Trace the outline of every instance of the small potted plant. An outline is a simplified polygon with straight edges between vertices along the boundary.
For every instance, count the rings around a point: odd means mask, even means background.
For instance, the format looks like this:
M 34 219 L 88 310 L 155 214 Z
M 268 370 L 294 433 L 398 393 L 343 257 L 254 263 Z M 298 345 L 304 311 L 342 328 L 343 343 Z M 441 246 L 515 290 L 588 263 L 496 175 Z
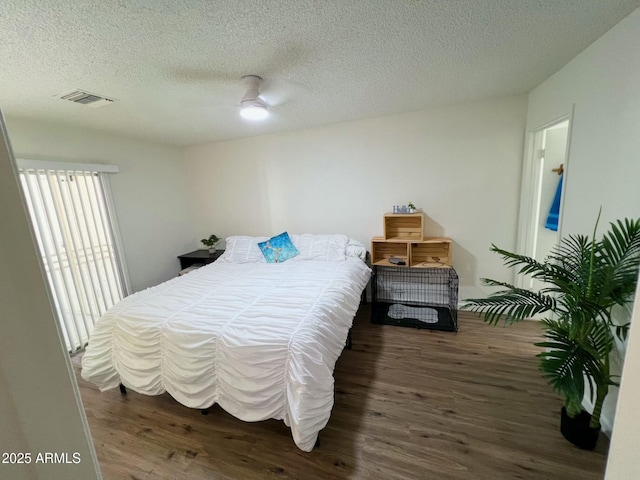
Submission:
M 207 238 L 201 240 L 201 241 L 208 249 L 210 253 L 214 253 L 216 250 L 216 245 L 219 241 L 220 240 L 216 235 L 212 234 Z
M 408 206 L 409 212 L 410 213 L 414 213 L 416 212 L 416 208 L 414 204 L 411 202 L 409 202 L 407 206 Z

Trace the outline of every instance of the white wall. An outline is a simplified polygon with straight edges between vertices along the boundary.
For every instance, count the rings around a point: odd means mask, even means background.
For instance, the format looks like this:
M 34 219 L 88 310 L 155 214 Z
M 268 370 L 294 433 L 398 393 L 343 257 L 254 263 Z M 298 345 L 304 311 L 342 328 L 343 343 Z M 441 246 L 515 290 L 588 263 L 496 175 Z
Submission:
M 606 480 L 634 479 L 640 477 L 640 455 L 638 455 L 638 444 L 640 428 L 640 419 L 637 413 L 637 400 L 640 396 L 640 369 L 636 367 L 640 364 L 640 302 L 636 302 L 633 312 L 631 329 L 628 341 L 628 352 L 625 359 L 625 367 L 623 372 L 617 409 L 616 422 L 611 441 L 606 473 Z M 636 291 L 636 298 L 640 298 L 640 283 Z
M 2 330 L 0 337 L 0 453 L 30 452 L 32 456 L 30 464 L 0 463 L 0 478 L 16 480 L 42 478 L 54 480 L 75 478 L 88 480 L 101 478 L 86 419 L 67 353 L 63 349 L 57 329 L 40 265 L 36 258 L 35 249 L 13 167 L 4 141 L 3 126 L 0 118 L 0 256 L 0 323 Z M 74 453 L 79 454 L 79 463 L 46 464 L 36 462 L 38 453 L 67 454 L 72 462 Z
M 606 229 L 609 221 L 625 217 L 640 218 L 640 189 L 637 182 L 640 177 L 640 51 L 637 44 L 640 37 L 640 10 L 636 10 L 554 75 L 529 94 L 527 130 L 532 131 L 549 122 L 570 113 L 573 104 L 574 110 L 567 170 L 561 234 L 580 233 L 591 234 L 599 208 L 603 207 L 600 233 Z M 602 417 L 603 429 L 610 430 L 613 420 L 617 390 L 613 390 L 607 399 Z M 636 431 L 640 431 L 640 418 L 616 418 L 616 423 L 635 422 Z M 640 365 L 632 363 L 636 357 L 630 355 L 626 368 L 638 368 Z
M 188 202 L 188 186 L 182 150 L 178 148 L 120 137 L 101 132 L 71 128 L 60 125 L 15 118 L 8 118 L 7 127 L 16 157 L 20 158 L 117 164 L 121 172 L 111 176 L 111 186 L 133 292 L 159 283 L 176 275 L 179 269 L 178 255 L 198 248 L 198 239 L 194 235 L 190 206 Z
M 285 133 L 212 144 L 187 149 L 186 155 L 193 192 L 196 227 L 199 235 L 214 233 L 222 237 L 234 234 L 274 234 L 286 230 L 295 233 L 345 233 L 369 245 L 371 237 L 382 234 L 382 216 L 396 204 L 413 203 L 427 213 L 426 234 L 445 235 L 454 239 L 454 264 L 461 278 L 461 297 L 484 294 L 478 286 L 478 276 L 509 279 L 498 257 L 488 252 L 492 241 L 507 249 L 514 248 L 526 108 L 526 97 L 508 97 L 477 103 L 452 106 Z
M 603 205 L 602 228 L 610 221 L 620 218 L 640 216 L 640 190 L 637 186 L 637 180 L 640 176 L 640 162 L 637 157 L 640 150 L 640 49 L 636 48 L 640 37 L 640 10 L 636 10 L 530 94 L 526 129 L 533 130 L 546 123 L 569 113 L 573 104 L 575 105 L 571 134 L 563 225 L 563 234 L 592 232 L 599 206 Z

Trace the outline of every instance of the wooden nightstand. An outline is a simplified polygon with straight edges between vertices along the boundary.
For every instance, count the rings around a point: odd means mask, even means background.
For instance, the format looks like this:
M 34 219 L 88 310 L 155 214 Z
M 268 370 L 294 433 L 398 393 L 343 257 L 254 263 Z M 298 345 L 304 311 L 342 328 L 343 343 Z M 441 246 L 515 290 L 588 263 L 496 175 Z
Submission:
M 217 250 L 212 253 L 207 250 L 201 249 L 203 250 L 198 250 L 178 256 L 180 263 L 181 271 L 195 264 L 201 264 L 205 265 L 213 262 L 219 258 L 224 252 L 224 250 Z

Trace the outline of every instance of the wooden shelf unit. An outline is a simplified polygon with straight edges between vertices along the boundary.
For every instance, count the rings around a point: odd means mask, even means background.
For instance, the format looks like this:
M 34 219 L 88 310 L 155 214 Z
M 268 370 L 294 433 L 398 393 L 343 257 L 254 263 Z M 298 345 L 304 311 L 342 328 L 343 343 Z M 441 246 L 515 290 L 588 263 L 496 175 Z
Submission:
M 388 241 L 383 238 L 385 237 L 374 237 L 372 240 L 371 257 L 372 264 L 379 265 L 394 266 L 394 264 L 389 263 L 388 259 L 392 257 L 404 260 L 406 265 L 409 265 L 410 259 L 410 242 L 406 241 Z
M 413 241 L 419 241 L 423 240 L 424 221 L 424 216 L 422 213 L 404 214 L 395 214 L 389 213 L 384 215 L 383 234 L 385 240 L 402 241 L 412 240 Z
M 426 238 L 421 242 L 412 243 L 410 249 L 410 261 L 409 265 L 412 267 L 424 268 L 426 267 L 430 268 L 439 266 L 448 267 L 452 266 L 451 251 L 451 239 L 447 238 Z
M 405 261 L 404 267 L 429 268 L 446 268 L 452 266 L 451 239 L 442 237 L 424 237 L 424 216 L 422 212 L 410 214 L 398 214 L 388 213 L 384 215 L 383 226 L 385 235 L 372 238 L 371 255 L 373 265 L 384 266 L 399 266 L 389 262 L 389 258 L 399 258 Z

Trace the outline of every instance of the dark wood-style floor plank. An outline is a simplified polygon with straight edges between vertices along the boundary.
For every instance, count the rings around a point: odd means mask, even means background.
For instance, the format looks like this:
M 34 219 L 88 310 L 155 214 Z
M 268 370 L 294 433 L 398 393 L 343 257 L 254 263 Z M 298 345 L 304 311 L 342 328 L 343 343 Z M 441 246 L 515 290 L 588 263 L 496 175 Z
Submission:
M 609 439 L 602 435 L 595 452 L 581 451 L 565 441 L 559 431 L 560 400 L 539 375 L 533 343 L 541 338 L 539 323 L 528 322 L 504 328 L 489 326 L 471 314 L 460 313 L 458 334 L 370 324 L 369 305 L 363 305 L 354 322 L 354 350 L 345 350 L 336 365 L 335 404 L 330 422 L 321 433 L 321 445 L 309 454 L 296 449 L 287 426 L 276 420 L 254 423 L 241 422 L 215 406 L 207 416 L 178 404 L 167 394 L 151 398 L 131 392 L 123 397 L 117 389 L 102 393 L 79 376 L 80 356 L 73 358 L 88 419 L 105 479 L 411 479 L 468 480 L 531 479 L 593 480 L 603 478 Z

